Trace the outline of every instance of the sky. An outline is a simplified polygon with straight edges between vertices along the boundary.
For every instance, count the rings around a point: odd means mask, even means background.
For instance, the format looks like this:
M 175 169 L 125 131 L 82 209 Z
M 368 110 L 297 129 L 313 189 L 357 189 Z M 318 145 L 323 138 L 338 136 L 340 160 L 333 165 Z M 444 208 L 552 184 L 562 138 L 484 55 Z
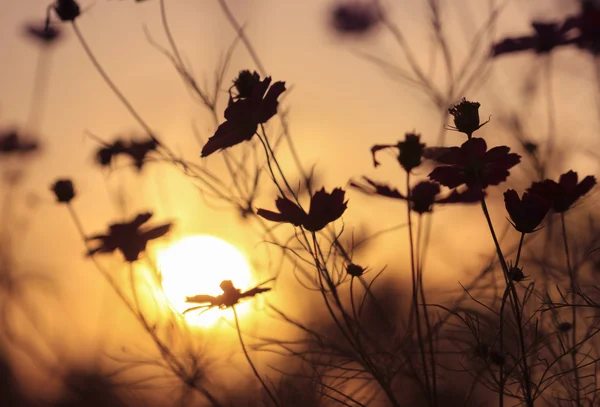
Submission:
M 41 126 L 33 130 L 44 147 L 40 156 L 27 165 L 25 181 L 17 192 L 26 204 L 17 207 L 24 226 L 16 248 L 19 267 L 56 279 L 61 295 L 56 307 L 74 316 L 54 319 L 56 333 L 67 331 L 74 320 L 78 326 L 64 344 L 93 343 L 90 338 L 112 306 L 112 295 L 83 254 L 85 250 L 66 209 L 56 206 L 48 189 L 56 177 L 72 177 L 80 194 L 74 203 L 88 233 L 103 231 L 107 224 L 147 209 L 155 212 L 156 222 L 173 220 L 176 224 L 170 240 L 193 234 L 211 234 L 238 246 L 261 273 L 255 280 L 271 275 L 276 267 L 268 261 L 264 238 L 232 211 L 212 208 L 201 198 L 190 179 L 166 163 L 151 164 L 139 175 L 127 168 L 104 174 L 93 164 L 93 154 L 98 145 L 86 132 L 108 141 L 120 134 L 140 133 L 140 129 L 94 69 L 69 25 L 64 25 L 64 39 L 41 57 L 40 47 L 23 37 L 23 23 L 43 19 L 48 2 L 43 0 L 0 1 L 0 48 L 4 54 L 0 70 L 0 128 L 27 122 L 37 63 L 43 57 L 48 77 Z M 369 147 L 378 143 L 395 143 L 408 131 L 418 131 L 428 145 L 435 143 L 443 125 L 450 122 L 423 95 L 422 91 L 398 82 L 359 55 L 366 52 L 406 68 L 406 59 L 389 33 L 381 29 L 364 38 L 341 38 L 331 31 L 327 17 L 334 0 L 230 0 L 229 5 L 273 79 L 286 81 L 285 99 L 291 132 L 306 168 L 315 163 L 327 188 L 346 187 L 350 179 L 366 175 L 394 183 L 399 177 L 393 159 L 387 158 L 381 169 L 373 169 Z M 84 11 L 77 24 L 104 69 L 161 138 L 180 156 L 200 163 L 200 146 L 194 138 L 194 126 L 205 139 L 215 130 L 209 115 L 191 96 L 167 59 L 149 43 L 144 28 L 156 42 L 166 46 L 158 0 L 80 1 Z M 531 78 L 533 85 L 543 81 L 547 66 L 551 63 L 553 99 L 557 113 L 556 128 L 558 150 L 567 152 L 560 166 L 598 174 L 597 158 L 588 153 L 598 148 L 598 103 L 592 62 L 580 53 L 566 50 L 550 61 L 527 54 L 497 61 L 484 85 L 462 96 L 480 101 L 482 118 L 491 115 L 491 122 L 481 131 L 491 145 L 511 141 L 501 119 L 514 109 L 527 114 L 526 131 L 533 139 L 542 141 L 548 132 L 547 101 L 544 88 L 522 107 L 523 76 Z M 215 0 L 170 0 L 165 3 L 173 34 L 184 59 L 200 81 L 210 80 L 221 57 L 236 37 Z M 443 17 L 457 67 L 469 59 L 469 44 L 486 20 L 491 2 L 462 0 L 446 2 Z M 433 39 L 428 26 L 429 15 L 421 0 L 388 1 L 390 17 L 403 31 L 419 63 L 427 68 Z M 570 2 L 558 1 L 543 11 L 526 1 L 508 1 L 494 32 L 494 38 L 528 32 L 530 18 L 551 18 L 577 8 Z M 395 202 L 376 202 L 351 190 L 348 215 L 343 220 L 349 225 L 367 225 L 371 232 L 403 222 Z M 445 208 L 432 244 L 432 248 L 480 234 L 486 228 L 482 220 L 464 228 L 465 210 Z M 450 250 L 432 254 L 433 280 L 455 282 L 463 276 L 464 257 Z M 377 250 L 365 257 L 376 269 L 404 254 L 398 248 L 406 237 L 393 233 L 391 238 L 377 243 Z M 226 89 L 240 69 L 256 69 L 245 49 L 238 44 L 225 80 L 222 103 L 226 100 Z M 276 190 L 266 186 L 258 204 L 272 209 Z M 440 65 L 431 72 L 432 81 L 443 88 L 445 79 Z M 528 181 L 525 173 L 518 173 L 506 186 L 523 187 Z M 125 195 L 125 212 L 112 197 L 121 190 Z M 457 133 L 447 133 L 446 142 L 454 145 L 463 141 Z M 501 205 L 491 207 L 498 222 L 504 221 Z M 213 156 L 205 160 L 216 171 L 224 170 Z M 283 167 L 292 174 L 293 166 L 284 152 Z M 489 249 L 486 242 L 481 242 L 481 251 Z M 473 258 L 472 264 L 481 264 L 481 258 Z M 294 282 L 288 274 L 286 285 Z

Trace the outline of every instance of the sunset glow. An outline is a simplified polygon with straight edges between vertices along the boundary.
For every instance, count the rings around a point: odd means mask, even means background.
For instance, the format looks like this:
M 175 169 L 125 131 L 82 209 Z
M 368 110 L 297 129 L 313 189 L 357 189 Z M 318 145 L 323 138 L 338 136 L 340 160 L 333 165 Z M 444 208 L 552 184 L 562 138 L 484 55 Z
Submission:
M 230 244 L 218 238 L 206 235 L 183 238 L 158 254 L 158 266 L 163 278 L 163 288 L 166 296 L 174 309 L 180 313 L 196 305 L 185 302 L 186 297 L 201 294 L 216 296 L 222 294 L 220 283 L 224 280 L 231 280 L 236 287 L 242 289 L 247 289 L 251 283 L 251 269 L 244 255 L 236 248 Z M 186 313 L 186 320 L 191 324 L 205 327 L 214 324 L 226 311 L 214 308 L 200 313 L 202 310 Z M 243 315 L 248 310 L 248 302 L 236 306 L 237 314 Z

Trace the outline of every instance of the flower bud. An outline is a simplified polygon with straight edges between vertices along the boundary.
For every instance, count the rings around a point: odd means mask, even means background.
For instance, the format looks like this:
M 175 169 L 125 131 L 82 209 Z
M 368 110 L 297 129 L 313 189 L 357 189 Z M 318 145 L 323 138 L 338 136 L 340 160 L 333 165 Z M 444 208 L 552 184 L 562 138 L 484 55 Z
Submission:
M 55 182 L 51 188 L 57 198 L 57 202 L 62 203 L 69 203 L 75 196 L 75 192 L 73 184 L 71 180 L 67 179 L 60 179 Z

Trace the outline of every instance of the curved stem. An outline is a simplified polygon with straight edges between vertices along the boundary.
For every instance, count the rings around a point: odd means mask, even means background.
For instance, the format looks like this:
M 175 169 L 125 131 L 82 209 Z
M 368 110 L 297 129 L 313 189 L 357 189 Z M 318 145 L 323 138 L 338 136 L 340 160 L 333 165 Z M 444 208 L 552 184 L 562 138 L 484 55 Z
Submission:
M 258 371 L 252 361 L 248 353 L 245 345 L 243 339 L 241 331 L 239 324 L 239 320 L 235 306 L 232 306 L 235 322 L 239 340 L 244 354 L 246 359 L 252 370 L 255 376 L 260 382 L 262 386 L 267 393 L 269 397 L 277 407 L 279 404 L 277 400 L 269 388 L 260 375 Z
M 72 24 L 73 28 L 76 35 L 85 52 L 96 69 L 106 83 L 134 118 L 148 134 L 151 139 L 160 144 L 159 140 L 155 137 L 149 125 L 147 124 L 129 101 L 119 89 L 106 72 L 95 56 L 81 32 L 75 21 L 73 19 Z

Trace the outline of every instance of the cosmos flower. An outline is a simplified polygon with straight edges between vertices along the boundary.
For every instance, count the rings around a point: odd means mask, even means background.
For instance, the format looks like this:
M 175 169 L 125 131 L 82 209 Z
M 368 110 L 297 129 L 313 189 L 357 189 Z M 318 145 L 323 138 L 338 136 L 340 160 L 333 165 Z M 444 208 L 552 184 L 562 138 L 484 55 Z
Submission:
M 278 98 L 285 90 L 285 82 L 276 82 L 270 87 L 272 78 L 268 77 L 261 81 L 259 76 L 256 72 L 242 71 L 234 82 L 234 86 L 237 90 L 238 94 L 230 98 L 229 104 L 225 112 L 226 121 L 219 126 L 213 136 L 208 139 L 201 152 L 201 157 L 205 157 L 219 150 L 231 147 L 240 143 L 251 139 L 257 131 L 259 125 L 265 123 L 277 113 Z
M 376 153 L 384 149 L 392 148 L 396 148 L 399 150 L 398 161 L 403 168 L 409 173 L 414 168 L 418 167 L 421 163 L 425 147 L 425 144 L 420 143 L 420 135 L 415 133 L 405 133 L 405 141 L 400 141 L 396 144 L 374 145 L 371 149 L 371 151 L 375 168 L 381 164 L 376 159 Z
M 367 194 L 372 195 L 378 195 L 386 197 L 408 201 L 412 210 L 420 214 L 428 212 L 432 212 L 434 204 L 469 203 L 479 202 L 484 195 L 483 191 L 479 189 L 468 189 L 463 192 L 454 190 L 445 197 L 440 197 L 440 188 L 439 184 L 428 181 L 423 181 L 414 186 L 411 190 L 411 196 L 408 198 L 396 189 L 392 188 L 387 185 L 378 183 L 366 177 L 363 177 L 364 183 L 351 182 L 350 185 Z
M 489 120 L 483 123 L 480 123 L 479 110 L 480 104 L 476 102 L 467 101 L 464 97 L 459 103 L 448 109 L 449 114 L 453 116 L 454 118 L 455 127 L 449 126 L 449 129 L 467 134 L 468 138 L 471 138 L 474 132 L 489 122 Z
M 69 203 L 76 195 L 74 187 L 72 181 L 69 179 L 58 179 L 51 187 L 51 189 L 54 193 L 58 203 Z
M 571 170 L 566 173 L 561 175 L 558 183 L 548 179 L 541 182 L 535 182 L 528 190 L 529 193 L 536 194 L 543 197 L 549 201 L 554 212 L 561 213 L 565 212 L 580 198 L 589 192 L 596 184 L 596 180 L 594 176 L 588 176 L 578 183 L 578 174 Z
M 185 298 L 187 303 L 206 304 L 204 305 L 196 306 L 188 309 L 183 312 L 184 314 L 188 312 L 203 308 L 218 307 L 222 309 L 224 308 L 231 307 L 239 303 L 240 300 L 246 298 L 250 298 L 262 293 L 270 291 L 272 288 L 263 288 L 259 286 L 244 292 L 234 286 L 232 280 L 225 280 L 219 285 L 223 292 L 224 293 L 218 296 L 205 295 L 201 294 Z
M 550 23 L 532 22 L 532 26 L 534 33 L 528 36 L 524 36 L 512 38 L 506 38 L 500 42 L 493 45 L 492 52 L 492 57 L 497 57 L 501 55 L 525 51 L 533 51 L 538 54 L 543 54 L 551 52 L 556 47 L 575 43 L 575 38 L 568 34 L 568 27 L 560 23 Z
M 340 218 L 347 208 L 347 201 L 344 201 L 345 197 L 345 191 L 339 188 L 335 188 L 331 193 L 327 193 L 323 187 L 311 197 L 309 213 L 307 213 L 298 205 L 285 197 L 279 197 L 276 201 L 276 206 L 279 212 L 275 212 L 263 209 L 258 209 L 257 214 L 265 219 L 276 222 L 290 223 L 295 226 L 303 226 L 307 231 L 315 232 L 324 228 L 327 224 Z
M 341 34 L 356 34 L 361 35 L 365 34 L 373 29 L 381 19 L 381 12 L 376 3 L 364 1 L 353 1 L 335 5 L 331 12 L 331 23 L 334 30 Z
M 98 246 L 88 251 L 89 256 L 99 253 L 110 253 L 116 250 L 121 251 L 127 262 L 135 262 L 139 257 L 140 253 L 144 251 L 149 240 L 156 239 L 163 236 L 168 233 L 172 225 L 170 223 L 155 227 L 142 229 L 142 226 L 152 217 L 152 213 L 143 213 L 138 215 L 130 222 L 110 224 L 108 234 L 102 235 L 95 235 L 87 238 L 88 241 L 98 243 Z
M 485 140 L 480 138 L 472 138 L 463 143 L 460 147 L 438 148 L 436 154 L 436 160 L 444 165 L 436 167 L 429 175 L 430 179 L 450 188 L 455 188 L 464 184 L 471 188 L 480 188 L 484 189 L 491 185 L 497 185 L 506 180 L 510 174 L 509 169 L 520 163 L 520 156 L 515 153 L 509 153 L 510 149 L 506 146 L 497 146 L 488 151 Z
M 11 128 L 11 130 L 0 132 L 0 155 L 5 154 L 28 154 L 37 151 L 39 147 L 38 143 L 34 141 L 25 141 L 17 130 Z
M 157 142 L 152 139 L 141 141 L 132 140 L 130 141 L 125 141 L 118 139 L 111 144 L 104 145 L 97 150 L 96 155 L 96 159 L 99 165 L 103 167 L 111 165 L 114 158 L 120 155 L 130 156 L 139 172 L 143 167 L 146 160 L 146 156 L 151 152 L 156 150 L 158 146 Z
M 24 28 L 24 32 L 27 37 L 37 41 L 41 44 L 45 46 L 51 45 L 59 40 L 62 36 L 62 32 L 57 26 L 43 22 L 27 23 Z
M 535 231 L 544 219 L 550 208 L 550 201 L 541 196 L 534 193 L 525 192 L 521 199 L 515 190 L 509 189 L 504 194 L 505 207 L 510 216 L 512 223 L 516 230 L 522 233 L 531 233 Z

